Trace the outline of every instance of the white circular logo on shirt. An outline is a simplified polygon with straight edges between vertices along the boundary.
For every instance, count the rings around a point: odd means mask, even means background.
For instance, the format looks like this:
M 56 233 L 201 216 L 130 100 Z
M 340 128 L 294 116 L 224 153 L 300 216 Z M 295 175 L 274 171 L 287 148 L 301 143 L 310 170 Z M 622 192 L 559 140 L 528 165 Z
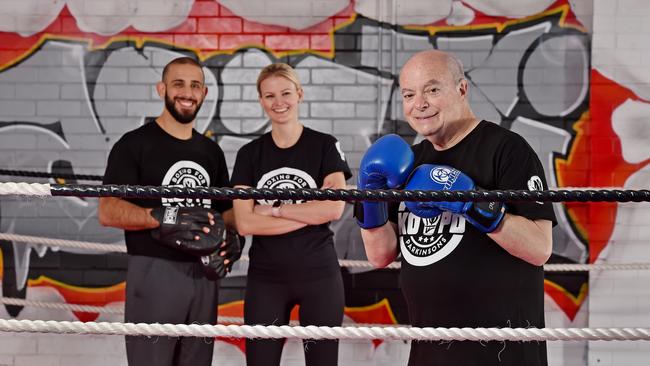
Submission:
M 341 158 L 341 160 L 345 161 L 345 155 L 342 149 L 339 141 L 336 141 L 335 146 Z
M 206 170 L 200 165 L 193 161 L 183 160 L 175 163 L 169 168 L 163 179 L 162 185 L 169 186 L 194 188 L 192 187 L 206 187 L 210 186 L 210 178 Z M 162 202 L 163 206 L 180 207 L 189 207 L 200 206 L 207 208 L 211 208 L 211 199 L 179 198 L 162 198 Z
M 425 266 L 430 265 L 443 259 L 454 251 L 462 239 L 465 232 L 466 221 L 463 216 L 444 211 L 439 215 L 433 218 L 421 218 L 410 212 L 403 203 L 400 203 L 398 214 L 398 225 L 401 254 L 408 263 L 414 266 Z
M 298 169 L 285 167 L 266 172 L 258 181 L 257 188 L 267 188 L 272 189 L 277 188 L 292 189 L 317 188 L 315 180 L 307 173 Z M 266 200 L 262 199 L 256 201 L 260 204 L 273 204 L 276 200 Z M 293 202 L 289 200 L 284 203 L 303 203 L 305 200 L 297 200 Z
M 539 191 L 543 190 L 543 186 L 542 181 L 540 177 L 536 175 L 530 177 L 527 183 L 528 189 L 531 191 Z
M 543 185 L 542 181 L 540 177 L 536 175 L 532 175 L 529 179 L 527 183 L 528 189 L 531 191 L 542 191 L 543 189 Z M 540 201 L 536 201 L 537 204 L 543 205 L 543 202 Z

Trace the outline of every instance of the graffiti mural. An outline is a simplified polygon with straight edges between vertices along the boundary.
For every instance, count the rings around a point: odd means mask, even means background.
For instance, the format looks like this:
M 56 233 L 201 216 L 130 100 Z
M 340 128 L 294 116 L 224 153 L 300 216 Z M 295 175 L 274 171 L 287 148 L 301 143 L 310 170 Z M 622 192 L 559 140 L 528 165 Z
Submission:
M 590 21 L 584 19 L 582 6 L 567 0 L 530 0 L 517 2 L 490 0 L 283 1 L 273 5 L 265 0 L 172 0 L 159 5 L 139 0 L 125 0 L 89 7 L 79 0 L 40 1 L 5 1 L 2 5 L 13 11 L 0 17 L 0 168 L 72 174 L 103 174 L 108 151 L 121 135 L 158 115 L 162 107 L 154 88 L 166 62 L 182 54 L 198 57 L 204 66 L 208 94 L 197 120 L 196 130 L 218 141 L 231 168 L 238 148 L 270 128 L 259 104 L 255 84 L 259 69 L 278 60 L 295 66 L 304 85 L 305 99 L 300 118 L 306 126 L 337 136 L 352 168 L 356 168 L 364 151 L 380 134 L 397 133 L 413 143 L 420 139 L 402 118 L 398 76 L 403 63 L 416 51 L 434 48 L 453 52 L 463 63 L 470 86 L 470 101 L 477 115 L 521 134 L 540 156 L 551 188 L 575 186 L 622 186 L 631 181 L 641 187 L 648 159 L 642 142 L 634 136 L 642 128 L 628 123 L 648 114 L 648 91 L 634 85 L 624 87 L 591 66 Z M 121 302 L 126 262 L 122 255 L 73 250 L 0 240 L 2 255 L 2 296 L 102 305 Z M 45 201 L 23 200 L 0 197 L 0 232 L 119 244 L 124 243 L 121 231 L 101 227 L 96 220 L 97 199 L 59 198 Z M 593 205 L 571 203 L 554 205 L 559 224 L 554 230 L 554 263 L 593 263 L 601 257 L 612 237 L 619 235 L 614 221 L 619 205 L 610 203 Z M 589 279 L 587 273 L 546 274 L 546 294 L 571 323 L 585 302 Z M 365 259 L 359 232 L 348 207 L 342 219 L 332 224 L 340 258 Z M 395 322 L 408 322 L 405 306 L 393 292 L 377 290 L 365 297 L 348 288 L 348 306 L 371 306 L 383 298 L 390 298 L 389 311 Z M 242 291 L 234 278 L 221 302 L 241 301 Z M 3 306 L 0 317 L 26 317 L 27 308 Z M 115 319 L 104 315 L 78 313 L 73 316 L 81 320 Z M 44 182 L 34 177 L 2 180 Z M 346 275 L 373 276 L 356 270 Z M 636 217 L 631 209 L 620 214 Z M 245 275 L 244 265 L 234 275 Z

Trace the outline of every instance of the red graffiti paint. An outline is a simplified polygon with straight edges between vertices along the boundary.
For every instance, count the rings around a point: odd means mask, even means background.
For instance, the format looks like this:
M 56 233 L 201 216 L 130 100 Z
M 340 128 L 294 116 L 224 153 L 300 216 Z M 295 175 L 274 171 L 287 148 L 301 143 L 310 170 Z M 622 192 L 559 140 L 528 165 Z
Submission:
M 393 325 L 397 323 L 389 303 L 386 298 L 377 303 L 361 307 L 345 307 L 344 312 L 345 317 L 360 325 L 367 324 Z M 226 304 L 220 305 L 218 311 L 219 324 L 230 324 L 222 320 L 225 317 L 243 318 L 244 301 L 237 301 Z M 245 353 L 245 338 L 236 338 L 218 337 L 217 340 L 234 345 L 243 353 Z M 299 307 L 295 306 L 291 312 L 290 321 L 299 321 Z M 371 340 L 375 348 L 384 342 L 381 340 Z
M 589 182 L 592 187 L 622 187 L 630 176 L 645 166 L 647 162 L 632 164 L 626 162 L 623 158 L 621 141 L 613 129 L 611 117 L 614 110 L 627 100 L 642 101 L 630 90 L 602 75 L 597 70 L 592 70 L 590 98 L 591 118 L 590 123 L 585 128 L 585 133 L 590 139 L 590 151 Z M 587 216 L 581 218 L 584 223 L 589 242 L 590 252 L 589 262 L 593 263 L 607 244 L 614 229 L 617 207 L 617 203 L 589 203 L 588 210 L 581 212 Z
M 98 306 L 105 306 L 108 304 L 116 302 L 124 302 L 125 298 L 125 282 L 120 283 L 109 287 L 98 288 L 94 289 L 78 287 L 65 284 L 47 277 L 42 276 L 37 279 L 28 281 L 28 287 L 51 287 L 58 291 L 68 304 Z M 78 312 L 72 312 L 80 321 L 86 322 L 96 320 L 99 315 L 98 313 Z
M 28 37 L 11 32 L 0 32 L 0 70 L 7 68 L 27 57 L 44 42 L 48 40 L 63 40 L 75 42 L 87 43 L 90 49 L 102 49 L 114 42 L 132 41 L 137 47 L 147 42 L 156 42 L 194 51 L 199 57 L 204 58 L 215 52 L 231 52 L 244 47 L 261 47 L 277 53 L 300 51 L 332 54 L 334 45 L 332 34 L 337 27 L 354 20 L 355 16 L 352 3 L 343 10 L 318 24 L 303 30 L 295 30 L 285 27 L 262 24 L 247 20 L 234 14 L 213 0 L 197 0 L 194 4 L 187 18 L 182 24 L 163 32 L 140 32 L 131 27 L 111 36 L 105 36 L 81 31 L 68 8 L 64 7 L 56 19 L 44 30 Z

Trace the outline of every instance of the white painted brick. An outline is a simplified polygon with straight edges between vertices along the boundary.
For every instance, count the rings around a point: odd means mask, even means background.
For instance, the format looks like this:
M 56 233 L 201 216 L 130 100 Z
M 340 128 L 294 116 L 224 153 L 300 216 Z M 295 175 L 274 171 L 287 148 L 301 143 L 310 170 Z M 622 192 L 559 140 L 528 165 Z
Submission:
M 259 103 L 255 102 L 225 102 L 221 104 L 221 109 L 220 113 L 221 117 L 262 117 L 263 113 L 262 108 Z
M 5 82 L 19 82 L 23 83 L 28 82 L 34 82 L 38 81 L 38 67 L 32 67 L 22 66 L 24 67 L 10 69 L 5 71 L 0 74 L 0 81 Z
M 595 34 L 592 38 L 592 51 L 597 51 L 603 49 L 607 50 L 615 48 L 616 44 L 616 34 Z M 592 57 L 595 53 L 597 52 L 592 52 Z
M 311 105 L 311 116 L 314 117 L 337 118 L 338 117 L 349 117 L 354 116 L 355 103 L 343 103 L 323 102 L 321 103 L 316 103 Z
M 81 113 L 81 103 L 77 101 L 37 101 L 37 114 L 40 116 L 55 116 L 59 117 L 66 116 L 79 116 Z
M 617 34 L 616 39 L 616 45 L 618 49 L 643 49 L 647 47 L 647 35 L 643 34 L 639 34 L 635 33 L 636 34 Z
M 355 117 L 367 118 L 371 118 L 373 119 L 377 117 L 377 104 L 375 103 L 364 103 L 366 104 L 357 103 L 355 106 Z
M 113 67 L 120 66 L 125 66 L 130 67 L 134 65 L 152 65 L 152 61 L 155 56 L 160 53 L 161 55 L 166 57 L 163 66 L 169 61 L 169 54 L 158 52 L 153 53 L 149 52 L 145 52 L 142 54 L 132 51 L 132 49 L 126 48 L 126 49 L 119 51 L 111 53 L 108 63 Z M 124 70 L 125 79 L 126 81 L 126 69 L 121 69 Z M 98 1 L 102 3 L 104 1 Z
M 59 99 L 59 86 L 56 84 L 42 84 L 30 83 L 28 84 L 17 84 L 15 90 L 17 100 L 18 99 L 24 99 L 33 100 L 46 99 L 44 100 L 53 99 Z
M 38 68 L 38 80 L 42 82 L 68 82 L 71 80 L 77 80 L 82 70 L 78 67 L 64 67 L 58 66 L 56 67 L 44 67 Z
M 615 21 L 615 29 L 611 29 L 608 31 L 614 31 L 619 34 L 624 33 L 638 33 L 642 32 L 643 27 L 643 23 L 648 21 L 642 17 L 635 15 L 636 16 L 623 17 L 619 17 L 613 18 Z
M 0 99 L 6 100 L 13 99 L 15 98 L 16 94 L 16 85 L 12 83 L 4 83 L 0 82 Z
M 311 71 L 312 83 L 317 84 L 352 84 L 356 82 L 356 78 L 352 77 L 349 72 L 344 72 L 338 69 L 312 69 Z
M 126 115 L 127 111 L 127 103 L 120 101 L 97 101 L 95 105 L 97 115 L 102 119 L 109 116 L 122 116 Z
M 594 4 L 593 9 L 595 19 L 594 23 L 601 17 L 611 17 L 615 16 L 617 11 L 618 1 L 616 0 L 594 0 Z
M 128 79 L 127 79 L 129 83 L 151 83 L 151 68 L 147 67 L 131 67 L 126 69 L 127 71 Z
M 130 100 L 146 100 L 150 99 L 152 85 L 114 85 L 110 84 L 106 85 L 107 99 Z
M 227 67 L 222 73 L 222 81 L 226 84 L 230 83 L 235 84 L 248 84 L 255 85 L 257 80 L 258 72 L 253 72 L 249 69 L 240 69 Z
M 3 347 L 0 347 L 0 355 L 25 355 L 36 354 L 37 346 L 37 342 L 34 338 L 19 334 L 5 332 L 5 333 L 0 334 L 0 343 Z
M 616 31 L 617 19 L 616 17 L 607 16 L 603 16 L 595 19 L 593 26 L 593 33 L 596 34 L 603 33 L 607 33 Z
M 295 70 L 299 80 L 301 84 L 310 84 L 311 82 L 311 74 L 309 69 L 301 68 L 296 68 Z
M 371 101 L 376 100 L 377 96 L 377 88 L 369 86 L 335 86 L 334 89 L 334 100 L 343 101 Z
M 12 356 L 0 355 L 0 366 L 13 366 L 14 364 L 14 357 Z
M 163 110 L 163 104 L 159 101 L 153 102 L 126 102 L 127 108 L 126 115 L 130 117 L 152 116 L 156 116 L 160 114 Z
M 238 85 L 222 85 L 222 91 L 220 97 L 224 100 L 233 100 L 237 101 L 242 99 L 242 87 Z M 213 93 L 217 93 L 216 88 L 208 90 L 208 95 Z
M 9 119 L 13 117 L 20 116 L 34 116 L 36 111 L 36 103 L 31 101 L 0 101 L 0 111 L 3 111 L 3 119 Z
M 326 85 L 322 86 L 310 85 L 303 85 L 304 93 L 304 101 L 328 101 L 332 100 L 333 90 L 332 86 L 328 86 Z
M 58 356 L 31 355 L 29 356 L 16 356 L 14 362 L 13 366 L 58 366 L 62 365 Z
M 614 352 L 612 352 L 612 365 L 641 365 L 648 364 L 649 358 L 648 352 L 638 351 L 639 352 L 620 350 L 622 351 L 617 350 Z
M 97 366 L 127 366 L 127 362 L 125 353 L 121 356 L 83 356 L 79 355 L 61 356 L 61 366 L 90 366 L 88 365 Z
M 590 346 L 588 356 L 589 366 L 612 366 L 612 353 L 608 351 L 603 351 L 593 350 Z
M 646 0 L 618 0 L 617 12 L 617 16 L 625 15 L 636 16 L 650 15 L 650 8 Z
M 38 339 L 38 354 L 45 355 L 66 355 L 81 356 L 85 355 L 100 358 L 105 355 L 112 356 L 124 352 L 124 340 L 122 336 L 81 335 L 41 335 Z

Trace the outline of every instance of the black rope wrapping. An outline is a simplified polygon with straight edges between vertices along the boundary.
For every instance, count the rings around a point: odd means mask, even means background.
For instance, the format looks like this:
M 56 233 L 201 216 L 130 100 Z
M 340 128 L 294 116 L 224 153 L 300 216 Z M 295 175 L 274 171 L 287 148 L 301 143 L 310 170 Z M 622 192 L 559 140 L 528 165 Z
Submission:
M 38 172 L 32 171 L 18 170 L 0 169 L 0 175 L 9 176 L 36 177 L 34 178 L 57 178 L 69 180 L 99 181 L 103 181 L 103 177 L 98 175 L 71 174 L 61 173 Z
M 183 198 L 229 200 L 237 199 L 296 200 L 313 200 L 317 201 L 330 200 L 357 201 L 432 201 L 513 202 L 517 201 L 536 202 L 548 201 L 555 202 L 650 202 L 650 190 L 557 190 L 535 191 L 519 190 L 467 191 L 432 191 L 410 190 L 308 189 L 269 189 L 247 188 L 189 187 L 159 186 L 111 185 L 69 185 L 51 184 L 50 189 L 52 196 L 103 197 L 142 198 Z

